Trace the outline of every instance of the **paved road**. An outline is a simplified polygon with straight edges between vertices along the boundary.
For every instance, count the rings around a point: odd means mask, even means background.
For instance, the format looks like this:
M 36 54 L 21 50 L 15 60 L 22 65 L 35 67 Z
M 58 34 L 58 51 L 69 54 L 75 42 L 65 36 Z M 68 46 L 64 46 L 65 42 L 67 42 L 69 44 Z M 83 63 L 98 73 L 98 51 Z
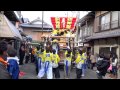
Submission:
M 25 64 L 21 66 L 20 65 L 20 70 L 23 72 L 25 72 L 25 75 L 20 77 L 20 79 L 37 79 L 37 76 L 35 70 L 35 65 L 32 63 L 27 63 L 29 64 Z M 81 78 L 84 79 L 97 79 L 95 71 L 91 70 L 87 69 L 89 70 L 86 70 L 85 76 Z M 76 78 L 76 74 L 75 69 L 72 69 L 70 79 L 75 79 Z M 60 69 L 60 73 L 61 79 L 64 79 L 64 73 L 63 69 Z

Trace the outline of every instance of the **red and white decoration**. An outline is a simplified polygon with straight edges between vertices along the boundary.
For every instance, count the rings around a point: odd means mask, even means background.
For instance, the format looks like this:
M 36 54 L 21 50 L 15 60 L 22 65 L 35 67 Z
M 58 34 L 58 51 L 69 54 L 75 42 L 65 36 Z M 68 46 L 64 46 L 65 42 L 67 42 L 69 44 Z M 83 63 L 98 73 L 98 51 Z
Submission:
M 51 17 L 51 21 L 54 29 L 58 28 L 59 29 L 74 29 L 75 28 L 76 18 L 72 17 Z

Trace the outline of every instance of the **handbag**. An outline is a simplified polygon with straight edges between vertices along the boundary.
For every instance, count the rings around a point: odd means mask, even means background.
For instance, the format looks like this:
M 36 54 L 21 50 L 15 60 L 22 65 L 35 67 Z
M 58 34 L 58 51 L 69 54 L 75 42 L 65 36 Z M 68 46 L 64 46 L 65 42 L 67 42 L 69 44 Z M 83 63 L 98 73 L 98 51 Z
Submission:
M 111 71 L 112 69 L 112 65 L 111 63 L 108 69 L 109 70 Z

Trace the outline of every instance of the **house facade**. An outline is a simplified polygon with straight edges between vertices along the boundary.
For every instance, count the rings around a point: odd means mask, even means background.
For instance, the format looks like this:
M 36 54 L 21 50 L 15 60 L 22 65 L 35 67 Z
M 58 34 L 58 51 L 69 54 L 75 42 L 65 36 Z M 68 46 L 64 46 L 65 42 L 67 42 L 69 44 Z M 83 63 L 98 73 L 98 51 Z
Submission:
M 119 25 L 120 21 L 120 12 L 118 11 L 96 11 L 95 14 L 94 27 L 94 31 L 92 35 L 93 36 L 88 37 L 87 40 L 93 41 L 94 45 L 94 54 L 97 53 L 99 54 L 103 52 L 107 54 L 109 54 L 111 51 L 117 54 L 119 60 L 120 56 L 120 23 Z
M 77 41 L 78 43 L 76 44 L 80 47 L 87 47 L 88 51 L 90 51 L 94 53 L 94 54 L 98 53 L 97 54 L 103 53 L 101 52 L 109 54 L 111 51 L 117 54 L 119 60 L 120 56 L 120 12 L 118 11 L 97 11 L 93 12 L 93 11 L 89 13 L 81 19 L 80 18 L 79 25 L 79 29 L 77 31 L 77 37 L 76 35 Z
M 90 43 L 88 39 L 87 41 L 86 38 L 92 36 L 93 32 L 94 26 L 95 12 L 91 12 L 89 13 L 85 16 L 79 20 L 78 24 L 78 28 L 76 32 L 77 36 L 76 34 L 76 43 L 77 41 L 76 46 L 79 47 L 86 47 L 87 51 L 92 52 L 93 52 L 93 42 L 91 41 Z
M 43 22 L 43 30 L 42 27 L 42 20 L 39 18 L 36 19 L 30 22 L 21 24 L 20 26 L 25 34 L 30 35 L 28 36 L 32 37 L 33 41 L 37 41 L 38 42 L 42 41 L 41 36 L 43 35 L 47 35 L 47 36 L 51 35 L 52 30 L 52 26 L 51 26 L 45 22 Z
M 79 25 L 79 29 L 77 29 L 77 36 L 76 34 L 77 41 L 78 43 L 76 44 L 80 47 L 87 47 L 87 50 L 93 52 L 93 54 L 97 54 L 104 53 L 107 55 L 110 55 L 110 52 L 113 52 L 117 54 L 118 58 L 118 66 L 120 63 L 120 11 L 95 11 L 95 13 L 91 19 L 90 18 L 90 14 L 91 12 L 89 13 L 81 19 L 80 18 Z M 120 77 L 120 73 L 118 69 L 118 77 Z M 87 28 L 91 27 L 91 29 L 89 29 Z M 87 22 L 85 23 L 82 22 Z M 80 43 L 81 45 L 78 44 Z M 89 20 L 91 21 L 88 21 Z M 89 32 L 91 33 L 88 33 Z

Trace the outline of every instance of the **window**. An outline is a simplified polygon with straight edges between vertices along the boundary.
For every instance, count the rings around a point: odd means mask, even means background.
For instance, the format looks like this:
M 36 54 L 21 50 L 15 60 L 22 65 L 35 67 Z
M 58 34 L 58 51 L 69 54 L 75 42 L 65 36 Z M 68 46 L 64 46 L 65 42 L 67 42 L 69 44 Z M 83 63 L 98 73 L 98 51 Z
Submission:
M 89 25 L 88 28 L 87 32 L 87 36 L 90 36 L 92 33 L 92 29 L 93 29 L 92 25 Z
M 114 11 L 112 12 L 111 23 L 111 28 L 115 28 L 118 27 L 118 11 Z
M 101 17 L 101 30 L 105 30 L 110 29 L 110 13 L 107 14 Z
M 85 27 L 84 31 L 85 29 L 85 32 L 84 36 L 87 36 L 87 27 Z
M 82 30 L 80 30 L 79 35 L 79 39 L 83 38 L 82 37 Z
M 100 47 L 99 51 L 99 55 L 100 53 L 104 53 L 106 56 L 106 54 L 110 54 L 110 52 L 111 52 L 116 53 L 117 49 L 117 47 L 111 47 L 111 51 L 110 51 L 110 47 Z
M 101 47 L 99 50 L 99 54 L 104 53 L 110 53 L 110 47 Z
M 82 38 L 86 35 L 85 26 L 84 26 L 81 28 L 82 32 L 81 34 Z

